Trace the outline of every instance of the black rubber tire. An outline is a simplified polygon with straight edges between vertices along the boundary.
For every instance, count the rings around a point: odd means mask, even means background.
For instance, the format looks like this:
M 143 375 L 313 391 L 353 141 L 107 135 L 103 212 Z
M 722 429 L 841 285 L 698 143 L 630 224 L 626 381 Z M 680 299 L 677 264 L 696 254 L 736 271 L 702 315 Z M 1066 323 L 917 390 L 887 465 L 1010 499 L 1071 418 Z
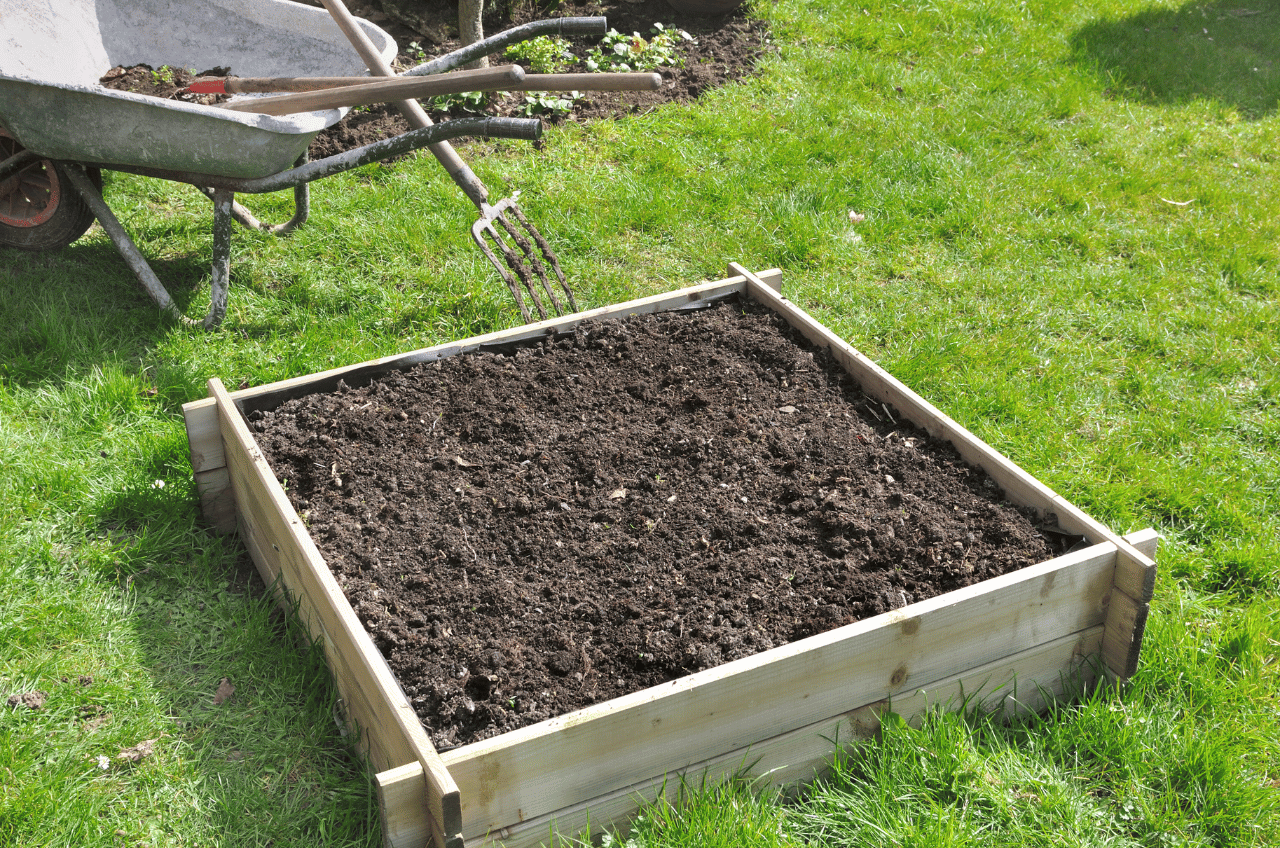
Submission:
M 0 184 L 0 245 L 33 251 L 57 250 L 72 243 L 87 231 L 94 221 L 94 215 L 67 177 L 63 168 L 48 160 L 38 160 Z M 0 131 L 0 161 L 24 149 L 15 139 Z M 102 189 L 101 172 L 96 168 L 87 168 L 86 173 L 98 189 Z

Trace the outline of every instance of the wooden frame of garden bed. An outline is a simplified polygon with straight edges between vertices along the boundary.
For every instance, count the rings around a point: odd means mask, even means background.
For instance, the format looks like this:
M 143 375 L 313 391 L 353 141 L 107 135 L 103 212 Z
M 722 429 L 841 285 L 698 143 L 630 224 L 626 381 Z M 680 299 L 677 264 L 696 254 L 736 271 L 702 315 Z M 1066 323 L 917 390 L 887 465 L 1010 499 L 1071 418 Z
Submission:
M 1156 534 L 1150 529 L 1122 539 L 1017 467 L 782 297 L 779 270 L 755 274 L 731 263 L 728 279 L 366 363 L 230 393 L 210 379 L 210 398 L 184 405 L 192 462 L 205 516 L 217 529 L 239 532 L 267 584 L 276 587 L 324 649 L 350 721 L 377 775 L 385 838 L 388 846 L 536 845 L 556 830 L 567 835 L 622 822 L 644 801 L 677 789 L 682 775 L 698 780 L 750 769 L 778 784 L 810 779 L 829 762 L 837 744 L 872 733 L 886 708 L 910 719 L 930 708 L 1036 710 L 1077 682 L 1087 685 L 1101 674 L 1124 680 L 1135 671 L 1154 583 Z M 251 410 L 272 408 L 289 398 L 334 388 L 340 378 L 355 386 L 383 373 L 499 343 L 532 339 L 597 318 L 667 310 L 736 292 L 774 309 L 816 345 L 827 348 L 870 396 L 935 436 L 951 441 L 966 461 L 985 470 L 1014 502 L 1054 516 L 1063 531 L 1087 537 L 1089 547 L 1025 569 L 686 677 L 443 753 L 436 752 L 391 671 L 349 605 L 260 451 L 243 417 Z

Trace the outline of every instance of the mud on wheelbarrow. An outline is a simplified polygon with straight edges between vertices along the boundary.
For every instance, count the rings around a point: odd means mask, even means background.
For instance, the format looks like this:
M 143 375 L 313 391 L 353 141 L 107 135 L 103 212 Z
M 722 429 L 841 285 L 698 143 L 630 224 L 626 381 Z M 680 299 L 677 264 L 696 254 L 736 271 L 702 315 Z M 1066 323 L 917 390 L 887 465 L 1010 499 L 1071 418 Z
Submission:
M 467 136 L 537 139 L 542 125 L 535 119 L 471 118 L 423 126 L 410 132 L 310 163 L 305 153 L 314 136 L 346 115 L 343 108 L 280 116 L 236 111 L 106 89 L 97 82 L 104 70 L 116 65 L 230 66 L 243 77 L 362 76 L 370 59 L 389 62 L 397 51 L 392 37 L 367 20 L 346 20 L 374 55 L 362 58 L 327 11 L 284 0 L 19 0 L 0 20 L 0 245 L 36 250 L 58 249 L 80 238 L 96 218 L 156 304 L 177 319 L 212 329 L 220 324 L 227 308 L 232 220 L 252 229 L 285 236 L 309 216 L 309 182 L 428 145 L 439 158 L 449 139 Z M 201 322 L 184 316 L 102 196 L 102 168 L 192 184 L 214 202 L 210 308 Z M 510 44 L 542 34 L 603 34 L 604 18 L 565 18 L 526 24 L 412 70 L 416 74 L 444 72 Z M 293 188 L 296 210 L 291 220 L 275 226 L 260 222 L 235 199 L 235 194 L 273 192 Z M 486 215 L 502 216 L 501 203 L 489 207 L 484 187 L 453 153 L 450 175 Z M 499 245 L 512 265 L 544 267 L 530 243 L 517 231 L 517 249 Z M 543 238 L 528 227 L 563 287 L 565 281 Z M 509 273 L 499 267 L 527 321 L 529 314 Z M 544 309 L 535 292 L 529 290 L 540 312 Z

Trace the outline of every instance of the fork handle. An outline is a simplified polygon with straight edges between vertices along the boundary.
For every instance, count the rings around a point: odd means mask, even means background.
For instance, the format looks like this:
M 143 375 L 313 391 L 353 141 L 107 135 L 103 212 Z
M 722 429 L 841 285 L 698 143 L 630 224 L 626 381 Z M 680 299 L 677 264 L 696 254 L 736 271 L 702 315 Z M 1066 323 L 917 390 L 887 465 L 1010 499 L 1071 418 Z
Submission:
M 359 54 L 372 74 L 379 76 L 395 76 L 394 72 L 364 32 L 341 0 L 320 0 Z M 483 209 L 488 200 L 488 192 L 479 179 L 460 157 L 448 142 L 438 142 L 428 147 L 456 183 L 479 209 Z M 416 128 L 431 126 L 432 122 L 427 114 L 415 100 L 404 100 L 395 103 L 410 125 Z

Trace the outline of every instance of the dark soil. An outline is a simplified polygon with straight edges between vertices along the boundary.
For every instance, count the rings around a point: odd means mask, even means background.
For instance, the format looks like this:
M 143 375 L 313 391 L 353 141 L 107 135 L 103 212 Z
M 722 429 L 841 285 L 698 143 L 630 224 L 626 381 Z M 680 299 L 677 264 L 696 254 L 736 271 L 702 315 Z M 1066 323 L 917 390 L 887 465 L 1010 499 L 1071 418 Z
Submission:
M 439 748 L 465 744 L 815 634 L 1047 559 L 1059 552 L 982 472 L 966 465 L 948 443 L 938 443 L 866 397 L 834 363 L 761 307 L 732 305 L 691 312 L 601 322 L 524 349 L 459 356 L 350 388 L 289 401 L 274 412 L 249 414 L 260 444 L 354 608 L 380 648 Z
M 540 116 L 547 123 L 604 119 L 648 111 L 664 103 L 690 101 L 709 90 L 751 74 L 768 40 L 764 22 L 747 19 L 741 9 L 722 15 L 707 17 L 678 12 L 664 0 L 605 0 L 565 0 L 551 13 L 542 12 L 532 3 L 491 3 L 485 22 L 485 34 L 494 34 L 513 26 L 548 17 L 605 16 L 610 26 L 622 33 L 638 32 L 647 39 L 655 22 L 686 31 L 696 39 L 681 46 L 684 67 L 661 70 L 664 85 L 657 92 L 591 93 L 575 103 L 571 113 Z M 349 4 L 353 12 L 374 21 L 392 34 L 401 50 L 397 64 L 404 69 L 460 47 L 456 32 L 457 4 L 443 0 L 392 0 L 371 5 Z M 308 152 L 313 160 L 409 131 L 410 127 L 394 107 L 386 104 L 350 112 L 341 122 L 319 134 Z M 162 69 L 156 73 L 147 64 L 130 68 L 114 67 L 100 81 L 110 88 L 208 104 L 225 100 L 225 96 L 181 94 L 181 89 L 195 77 L 183 69 Z M 523 95 L 511 94 L 501 98 L 495 96 L 482 112 L 432 112 L 435 121 L 478 114 L 515 116 L 523 105 Z M 581 59 L 599 39 L 571 38 L 574 54 Z M 235 69 L 217 68 L 199 74 L 225 76 Z M 581 62 L 566 72 L 587 72 Z M 503 63 L 502 57 L 490 57 L 495 64 Z
M 183 92 L 198 76 L 228 76 L 229 68 L 215 68 L 195 73 L 188 69 L 163 66 L 156 68 L 146 64 L 131 66 L 116 66 L 107 71 L 99 81 L 105 87 L 115 90 L 133 92 L 151 96 L 207 105 L 219 103 L 228 99 L 228 95 L 194 94 Z

